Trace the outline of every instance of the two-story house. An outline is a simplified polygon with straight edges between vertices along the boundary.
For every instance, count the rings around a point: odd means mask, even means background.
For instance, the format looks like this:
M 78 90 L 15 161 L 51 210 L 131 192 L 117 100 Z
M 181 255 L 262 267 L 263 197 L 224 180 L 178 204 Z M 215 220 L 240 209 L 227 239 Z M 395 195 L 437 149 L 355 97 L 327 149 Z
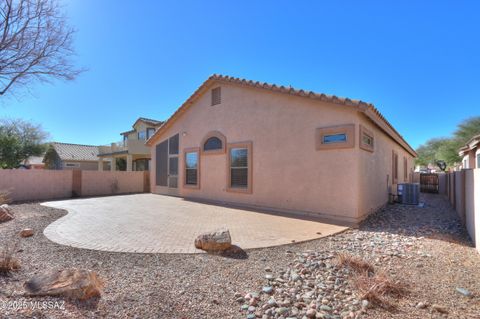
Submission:
M 140 171 L 149 170 L 150 164 L 150 148 L 145 145 L 145 141 L 153 135 L 157 128 L 161 126 L 163 122 L 151 119 L 139 117 L 131 127 L 134 129 L 121 133 L 123 139 L 121 142 L 113 143 L 108 146 L 99 146 L 98 163 L 98 169 L 102 171 L 104 166 L 103 162 L 108 161 L 113 164 L 109 166 L 112 171 L 117 170 L 118 162 L 123 162 L 125 166 L 125 171 Z

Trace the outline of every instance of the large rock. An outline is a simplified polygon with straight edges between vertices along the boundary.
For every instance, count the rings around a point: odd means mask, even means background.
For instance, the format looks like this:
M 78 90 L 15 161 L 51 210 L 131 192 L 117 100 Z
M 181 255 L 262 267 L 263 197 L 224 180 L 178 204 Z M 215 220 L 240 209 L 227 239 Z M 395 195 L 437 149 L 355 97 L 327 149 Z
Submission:
M 9 206 L 6 204 L 4 204 L 0 206 L 0 223 L 12 220 L 14 217 L 10 210 Z
M 228 229 L 219 229 L 219 230 L 212 232 L 202 234 L 198 236 L 195 240 L 195 248 L 213 252 L 219 251 L 223 251 L 227 250 L 231 248 L 231 238 L 230 233 Z
M 29 228 L 26 228 L 21 231 L 20 232 L 20 236 L 25 238 L 26 237 L 30 237 L 34 235 L 34 233 L 33 229 Z
M 63 296 L 76 299 L 85 300 L 94 297 L 100 297 L 103 289 L 103 281 L 99 278 L 95 272 L 87 270 L 81 270 L 73 268 L 72 269 L 58 270 L 36 276 L 28 281 L 24 284 L 25 290 L 32 296 Z

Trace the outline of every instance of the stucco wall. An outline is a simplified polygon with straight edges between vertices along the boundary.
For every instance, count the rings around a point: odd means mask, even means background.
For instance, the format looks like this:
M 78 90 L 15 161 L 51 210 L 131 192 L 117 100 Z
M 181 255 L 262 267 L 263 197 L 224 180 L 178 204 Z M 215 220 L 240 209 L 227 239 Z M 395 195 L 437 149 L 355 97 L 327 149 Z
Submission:
M 82 171 L 82 178 L 81 182 L 82 196 L 95 196 L 119 194 L 130 193 L 138 193 L 144 191 L 144 172 L 139 171 L 137 172 L 115 171 L 114 172 L 108 171 L 100 172 Z
M 455 182 L 454 181 L 455 193 L 455 207 L 454 207 L 456 211 L 459 215 L 463 222 L 465 222 L 465 174 L 466 170 L 464 170 L 460 171 L 454 172 L 454 176 Z
M 98 161 L 64 161 L 62 165 L 64 166 L 60 169 L 67 170 L 75 170 L 73 169 L 79 170 L 77 169 L 84 170 L 92 170 L 97 171 L 98 169 Z M 79 165 L 75 167 L 70 167 L 66 166 L 67 163 L 71 163 L 77 165 Z M 105 168 L 105 162 L 104 164 L 104 170 Z
M 63 198 L 67 198 L 72 196 L 72 171 L 68 170 L 0 170 L 0 190 L 9 190 L 11 193 L 11 199 L 15 201 L 37 200 Z
M 344 106 L 311 100 L 311 99 L 272 93 L 264 90 L 227 85 L 222 85 L 222 103 L 211 107 L 211 96 L 209 92 L 200 97 L 181 118 L 165 131 L 156 143 L 160 143 L 167 138 L 180 133 L 179 180 L 179 189 L 173 189 L 157 186 L 155 182 L 155 146 L 152 147 L 151 188 L 155 193 L 176 195 L 271 208 L 286 211 L 309 212 L 341 220 L 357 222 L 360 214 L 358 200 L 360 186 L 369 185 L 378 182 L 377 176 L 367 182 L 360 183 L 359 179 L 368 179 L 369 171 L 359 172 L 359 156 L 360 151 L 358 146 L 360 117 L 355 109 Z M 201 155 L 200 164 L 200 189 L 183 189 L 184 169 L 183 152 L 184 148 L 201 147 L 201 140 L 211 131 L 218 131 L 225 135 L 228 143 L 252 141 L 253 169 L 252 194 L 247 194 L 227 192 L 227 154 L 209 155 Z M 355 123 L 355 147 L 346 149 L 324 150 L 315 150 L 315 128 L 327 127 Z M 374 200 L 369 199 L 362 204 L 362 212 L 367 207 L 386 202 L 387 198 L 383 192 Z M 380 142 L 378 158 L 382 160 L 391 152 L 391 148 L 382 152 L 381 147 L 388 142 Z M 389 158 L 385 167 L 392 165 Z
M 475 186 L 475 174 L 474 170 L 466 170 L 465 173 L 465 222 L 467 230 L 471 238 L 474 243 L 476 242 L 476 237 L 475 208 L 475 191 L 476 193 Z
M 374 133 L 374 151 L 370 152 L 362 149 L 357 149 L 359 160 L 357 165 L 360 173 L 358 181 L 359 185 L 358 190 L 359 212 L 359 217 L 364 218 L 370 213 L 385 205 L 388 201 L 389 193 L 396 194 L 398 183 L 412 182 L 413 176 L 413 170 L 414 166 L 413 157 L 363 115 L 359 115 L 360 123 Z M 397 183 L 393 183 L 392 175 L 393 171 L 393 150 L 398 154 L 398 176 Z M 404 161 L 405 157 L 407 161 L 407 167 L 405 176 Z

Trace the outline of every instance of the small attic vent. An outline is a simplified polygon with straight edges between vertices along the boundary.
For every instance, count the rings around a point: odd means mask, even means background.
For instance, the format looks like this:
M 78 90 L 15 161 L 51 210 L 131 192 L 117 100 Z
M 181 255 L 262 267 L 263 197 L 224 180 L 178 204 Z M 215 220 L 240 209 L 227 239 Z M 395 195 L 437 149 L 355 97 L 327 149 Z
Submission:
M 212 106 L 216 105 L 221 103 L 221 87 L 218 87 L 211 90 L 212 98 Z

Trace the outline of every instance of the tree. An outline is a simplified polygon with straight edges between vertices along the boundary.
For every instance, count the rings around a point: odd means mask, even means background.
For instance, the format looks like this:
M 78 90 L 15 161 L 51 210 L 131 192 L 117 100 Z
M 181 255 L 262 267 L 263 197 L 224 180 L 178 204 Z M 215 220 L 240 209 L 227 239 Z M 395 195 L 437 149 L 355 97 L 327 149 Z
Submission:
M 53 78 L 67 80 L 73 80 L 82 70 L 75 69 L 70 59 L 74 54 L 72 43 L 74 30 L 66 24 L 66 20 L 56 0 L 2 0 L 0 6 L 0 14 L 3 19 L 0 22 L 0 95 L 4 95 L 15 87 L 23 86 L 35 81 L 48 81 Z
M 47 136 L 47 133 L 38 125 L 34 124 L 18 119 L 14 120 L 0 120 L 0 168 L 16 168 L 26 159 L 31 156 L 38 156 L 42 155 L 46 148 L 44 143 Z
M 460 148 L 463 146 L 473 137 L 480 134 L 480 117 L 472 117 L 461 122 L 458 126 L 452 137 L 448 138 L 434 138 L 429 140 L 418 148 L 417 151 L 418 156 L 416 160 L 416 164 L 425 166 L 429 164 L 434 164 L 438 160 L 444 160 L 449 167 L 461 161 L 461 159 L 458 154 Z

